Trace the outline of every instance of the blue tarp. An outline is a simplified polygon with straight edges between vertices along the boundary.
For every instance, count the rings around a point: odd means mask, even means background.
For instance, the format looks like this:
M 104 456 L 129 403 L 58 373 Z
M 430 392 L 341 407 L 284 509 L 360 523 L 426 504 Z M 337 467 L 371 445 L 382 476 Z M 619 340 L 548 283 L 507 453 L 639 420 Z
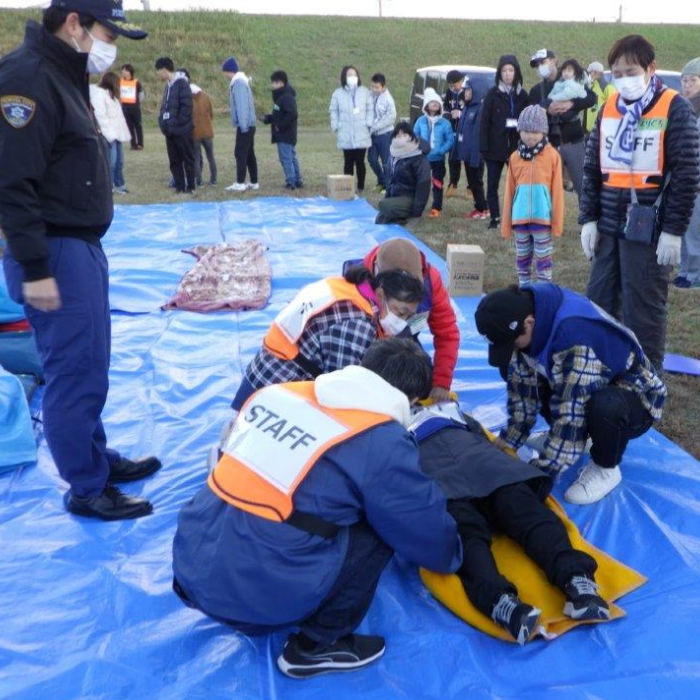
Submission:
M 240 376 L 273 316 L 302 284 L 339 271 L 343 259 L 360 257 L 373 243 L 408 233 L 398 227 L 375 227 L 373 210 L 363 201 L 345 203 L 279 198 L 227 203 L 120 207 L 106 243 L 112 267 L 113 351 L 110 394 L 104 417 L 111 444 L 129 455 L 158 454 L 165 466 L 153 479 L 126 488 L 153 500 L 157 511 L 147 519 L 118 523 L 101 523 L 68 517 L 62 509 L 62 485 L 42 440 L 38 467 L 0 481 L 0 696 L 5 700 L 147 699 L 152 700 L 286 699 L 325 700 L 424 698 L 484 700 L 609 699 L 696 700 L 700 695 L 700 644 L 696 627 L 700 608 L 700 469 L 697 462 L 654 430 L 632 444 L 623 464 L 624 482 L 612 495 L 593 507 L 566 507 L 589 541 L 648 576 L 649 583 L 620 601 L 629 617 L 613 623 L 579 628 L 550 643 L 539 640 L 521 648 L 482 635 L 448 613 L 424 590 L 413 567 L 396 558 L 382 577 L 376 598 L 360 631 L 384 634 L 388 642 L 385 658 L 362 672 L 298 682 L 281 676 L 274 665 L 285 634 L 255 639 L 243 637 L 183 606 L 171 591 L 171 543 L 179 509 L 205 481 L 207 448 L 215 441 Z M 193 261 L 177 251 L 195 244 L 250 238 L 267 242 L 274 278 L 271 305 L 263 311 L 205 314 L 157 311 Z M 460 299 L 462 341 L 455 385 L 465 406 L 493 428 L 504 420 L 505 389 L 496 371 L 486 365 L 486 347 L 473 326 L 474 299 Z M 560 497 L 576 475 L 569 470 L 554 491 Z M 444 270 L 444 262 L 423 247 L 432 263 Z
M 37 454 L 36 445 L 31 417 L 23 386 L 20 380 L 7 371 L 0 364 L 0 474 L 35 462 Z M 3 658 L 0 651 L 0 665 Z M 2 516 L 0 512 L 0 525 L 2 522 Z M 2 488 L 2 482 L 0 482 L 0 493 Z

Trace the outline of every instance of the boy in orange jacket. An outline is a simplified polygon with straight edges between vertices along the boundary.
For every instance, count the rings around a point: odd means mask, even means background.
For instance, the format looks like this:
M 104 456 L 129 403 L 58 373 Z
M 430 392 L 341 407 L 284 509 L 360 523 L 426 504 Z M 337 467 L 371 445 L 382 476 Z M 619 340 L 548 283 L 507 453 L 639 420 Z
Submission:
M 546 282 L 552 280 L 552 236 L 560 237 L 563 231 L 564 211 L 564 200 L 561 158 L 558 152 L 548 141 L 548 121 L 546 112 L 541 106 L 528 106 L 521 114 L 518 121 L 520 140 L 517 151 L 510 156 L 504 202 L 501 232 L 504 238 L 509 238 L 514 232 L 516 245 L 516 268 L 520 287 L 527 287 L 536 282 Z M 535 261 L 534 277 L 532 270 L 533 256 Z

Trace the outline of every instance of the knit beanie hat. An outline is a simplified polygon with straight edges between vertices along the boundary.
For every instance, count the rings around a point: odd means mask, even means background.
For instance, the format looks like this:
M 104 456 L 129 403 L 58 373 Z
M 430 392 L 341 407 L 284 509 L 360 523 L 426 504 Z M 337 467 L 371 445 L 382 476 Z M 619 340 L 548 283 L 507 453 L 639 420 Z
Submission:
M 436 102 L 442 107 L 443 102 L 441 97 L 434 89 L 429 87 L 425 89 L 423 97 L 423 110 L 425 110 L 427 106 L 430 102 Z
M 525 131 L 530 132 L 538 132 L 548 134 L 549 130 L 549 125 L 546 111 L 540 105 L 532 105 L 525 108 L 519 117 L 517 128 L 519 132 Z
M 224 62 L 221 68 L 222 72 L 228 72 L 235 73 L 239 72 L 239 67 L 237 62 L 234 57 L 228 57 Z
M 700 57 L 699 57 L 692 60 L 686 64 L 682 71 L 682 75 L 693 75 L 700 76 Z

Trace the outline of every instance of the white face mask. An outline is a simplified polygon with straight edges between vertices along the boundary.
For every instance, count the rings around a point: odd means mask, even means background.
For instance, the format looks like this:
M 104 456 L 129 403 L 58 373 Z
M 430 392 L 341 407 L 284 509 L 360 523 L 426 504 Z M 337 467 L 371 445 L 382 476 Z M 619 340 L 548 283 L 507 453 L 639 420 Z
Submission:
M 380 323 L 384 331 L 390 336 L 398 336 L 406 329 L 408 325 L 406 321 L 395 314 L 387 308 L 387 314 L 384 318 L 380 319 Z
M 551 68 L 549 64 L 546 63 L 539 65 L 538 70 L 539 73 L 542 78 L 545 79 L 549 78 L 551 74 Z
M 93 41 L 92 45 L 88 53 L 88 62 L 87 64 L 88 72 L 92 74 L 100 74 L 109 70 L 116 60 L 117 54 L 117 49 L 116 45 L 110 44 L 93 36 L 89 30 L 86 31 Z M 74 38 L 73 42 L 78 53 L 84 53 Z
M 614 86 L 625 100 L 630 101 L 636 101 L 642 97 L 646 91 L 648 85 L 645 74 L 635 76 L 631 76 L 613 79 Z
M 358 85 L 358 77 L 356 76 L 347 76 L 346 81 L 348 87 L 353 88 L 357 87 Z

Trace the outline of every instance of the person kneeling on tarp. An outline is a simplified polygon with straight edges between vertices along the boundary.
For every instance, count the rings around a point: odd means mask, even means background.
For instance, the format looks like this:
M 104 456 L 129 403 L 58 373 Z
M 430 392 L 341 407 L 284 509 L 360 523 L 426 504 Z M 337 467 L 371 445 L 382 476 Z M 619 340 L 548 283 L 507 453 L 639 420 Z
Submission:
M 290 635 L 277 664 L 285 675 L 303 678 L 333 671 L 348 671 L 363 667 L 383 655 L 385 647 L 382 637 L 353 634 L 370 606 L 380 575 L 395 551 L 414 562 L 440 572 L 457 572 L 463 555 L 454 520 L 448 515 L 444 495 L 420 470 L 415 442 L 405 428 L 410 419 L 409 402 L 427 395 L 432 382 L 429 356 L 411 339 L 388 338 L 371 345 L 360 366 L 352 366 L 317 378 L 314 382 L 296 382 L 270 386 L 254 394 L 238 416 L 222 457 L 202 490 L 181 510 L 173 548 L 174 588 L 186 604 L 246 634 L 260 634 L 296 625 L 301 632 Z
M 456 521 L 464 552 L 463 563 L 458 573 L 468 598 L 475 608 L 509 632 L 519 644 L 526 644 L 536 627 L 540 610 L 520 600 L 516 587 L 499 573 L 491 548 L 492 533 L 498 529 L 522 546 L 526 553 L 545 573 L 550 582 L 566 594 L 564 614 L 577 620 L 604 620 L 609 618 L 609 606 L 599 595 L 595 581 L 596 561 L 588 554 L 573 548 L 563 523 L 543 502 L 551 488 L 552 480 L 538 469 L 504 453 L 490 441 L 479 424 L 461 412 L 456 402 L 445 402 L 415 410 L 408 430 L 414 434 L 419 445 L 421 467 L 424 473 L 436 481 L 448 499 L 448 511 Z
M 540 412 L 551 427 L 534 465 L 547 471 L 556 472 L 576 463 L 583 454 L 588 437 L 592 442 L 590 462 L 565 494 L 565 499 L 574 505 L 598 502 L 621 482 L 620 463 L 630 440 L 642 436 L 661 416 L 667 393 L 664 383 L 655 372 L 633 333 L 583 296 L 548 282 L 520 290 L 515 286 L 489 294 L 480 302 L 475 315 L 477 329 L 489 342 L 489 363 L 500 369 L 508 388 L 508 423 L 497 442 L 500 447 L 519 448 L 529 436 Z

